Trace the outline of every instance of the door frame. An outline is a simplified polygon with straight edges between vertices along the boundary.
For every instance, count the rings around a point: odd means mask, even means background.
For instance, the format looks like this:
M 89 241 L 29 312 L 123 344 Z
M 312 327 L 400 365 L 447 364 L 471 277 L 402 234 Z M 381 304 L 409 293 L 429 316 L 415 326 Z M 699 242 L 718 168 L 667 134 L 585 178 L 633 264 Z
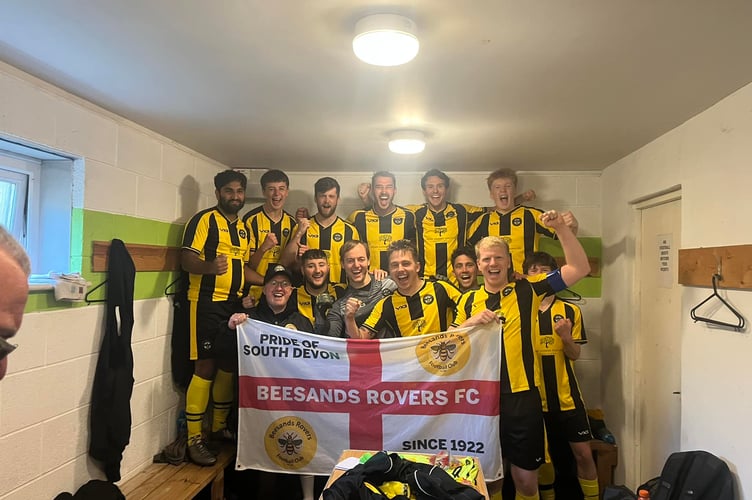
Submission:
M 633 209 L 633 233 L 635 237 L 632 297 L 633 311 L 631 321 L 636 328 L 640 328 L 641 322 L 640 300 L 641 286 L 641 271 L 643 264 L 640 250 L 644 244 L 642 234 L 643 222 L 642 211 L 651 208 L 676 201 L 681 201 L 682 197 L 681 185 L 675 185 L 666 189 L 634 199 L 629 202 Z M 635 437 L 632 444 L 631 475 L 635 484 L 641 484 L 642 480 L 638 477 L 641 469 L 641 424 L 639 388 L 642 374 L 642 368 L 639 363 L 640 349 L 640 343 L 637 336 L 631 351 L 632 360 L 635 373 L 631 380 L 632 430 L 631 434 Z M 674 244 L 681 248 L 681 241 L 675 241 Z M 641 336 L 642 332 L 638 331 L 636 335 Z M 681 309 L 681 301 L 677 306 Z M 626 474 L 628 480 L 630 474 Z

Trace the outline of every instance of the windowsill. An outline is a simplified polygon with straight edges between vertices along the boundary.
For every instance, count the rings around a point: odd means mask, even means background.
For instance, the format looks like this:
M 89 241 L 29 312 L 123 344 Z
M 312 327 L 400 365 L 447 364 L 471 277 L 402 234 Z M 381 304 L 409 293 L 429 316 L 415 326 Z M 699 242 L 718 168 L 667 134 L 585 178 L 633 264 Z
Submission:
M 41 292 L 54 291 L 54 286 L 53 284 L 49 284 L 31 283 L 30 281 L 29 286 L 29 292 L 32 293 Z

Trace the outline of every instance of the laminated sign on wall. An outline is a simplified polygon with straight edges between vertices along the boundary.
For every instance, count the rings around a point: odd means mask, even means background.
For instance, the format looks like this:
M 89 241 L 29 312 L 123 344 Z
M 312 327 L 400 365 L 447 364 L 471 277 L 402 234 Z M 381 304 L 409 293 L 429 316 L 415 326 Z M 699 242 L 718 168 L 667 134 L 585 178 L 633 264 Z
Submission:
M 329 475 L 343 450 L 354 449 L 435 453 L 445 450 L 453 454 L 478 456 L 486 478 L 499 478 L 502 474 L 499 434 L 499 393 L 500 333 L 498 325 L 412 337 L 379 340 L 339 339 L 314 335 L 249 320 L 238 327 L 239 367 L 239 428 L 237 468 Z

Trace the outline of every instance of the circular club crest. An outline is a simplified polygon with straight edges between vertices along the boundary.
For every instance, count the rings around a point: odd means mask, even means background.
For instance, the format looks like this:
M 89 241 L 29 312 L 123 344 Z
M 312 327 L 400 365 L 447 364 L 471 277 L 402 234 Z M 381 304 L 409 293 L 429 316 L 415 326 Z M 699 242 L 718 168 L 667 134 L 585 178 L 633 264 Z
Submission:
M 306 466 L 313 458 L 317 449 L 317 437 L 309 423 L 299 417 L 287 416 L 276 420 L 269 425 L 265 433 L 264 440 L 265 449 L 268 455 L 276 464 L 285 469 L 294 470 Z
M 469 360 L 471 351 L 471 345 L 466 333 L 454 332 L 444 332 L 439 334 L 422 336 L 420 343 L 416 347 L 416 357 L 423 368 L 428 372 L 435 375 L 444 376 L 453 375 L 465 367 Z
M 522 223 L 522 219 L 518 217 L 512 220 L 512 225 L 516 226 L 520 226 Z
M 507 296 L 512 293 L 513 289 L 513 287 L 509 286 L 507 287 L 505 287 L 502 291 L 502 296 L 506 297 Z
M 213 345 L 211 341 L 210 340 L 206 340 L 202 342 L 202 348 L 204 351 L 208 351 L 212 350 Z
M 399 217 L 395 218 L 394 217 L 393 221 L 395 225 L 401 225 L 403 222 L 403 218 Z
M 290 230 L 288 228 L 284 228 L 282 232 L 283 237 L 288 237 L 290 233 Z
M 246 237 L 246 231 L 243 229 L 239 229 L 238 233 L 240 238 L 245 239 Z
M 424 304 L 428 305 L 431 304 L 434 300 L 433 296 L 429 295 L 425 295 L 422 300 Z
M 449 211 L 445 214 L 445 218 L 449 219 L 450 218 L 454 218 L 456 217 L 456 213 L 453 211 Z
M 342 241 L 343 237 L 344 236 L 340 233 L 336 233 L 334 234 L 333 234 L 332 238 L 335 242 L 339 242 Z
M 555 314 L 553 318 L 554 323 L 558 322 L 560 320 L 564 319 L 564 316 L 559 314 Z

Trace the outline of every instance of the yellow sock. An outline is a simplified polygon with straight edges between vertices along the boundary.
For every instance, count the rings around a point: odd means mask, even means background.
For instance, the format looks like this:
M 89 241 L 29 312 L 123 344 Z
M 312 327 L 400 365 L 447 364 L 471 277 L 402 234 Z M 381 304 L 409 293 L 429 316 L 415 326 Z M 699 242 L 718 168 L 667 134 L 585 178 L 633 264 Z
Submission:
M 497 491 L 492 494 L 490 500 L 502 500 L 502 495 L 501 491 Z
M 516 491 L 515 500 L 536 500 L 540 499 L 538 493 L 532 496 L 526 496 Z
M 584 497 L 584 500 L 599 500 L 599 488 L 597 479 L 589 479 L 578 478 Z
M 204 379 L 194 374 L 189 384 L 186 395 L 186 414 L 187 430 L 189 442 L 194 438 L 202 434 L 202 422 L 208 403 L 212 381 Z
M 222 429 L 227 426 L 227 420 L 233 401 L 233 374 L 222 370 L 218 370 L 215 377 L 212 391 L 213 403 L 213 408 L 212 431 L 214 432 Z
M 543 464 L 538 470 L 538 477 L 539 491 L 541 500 L 555 500 L 554 481 L 555 483 L 555 470 L 552 463 L 548 462 Z

